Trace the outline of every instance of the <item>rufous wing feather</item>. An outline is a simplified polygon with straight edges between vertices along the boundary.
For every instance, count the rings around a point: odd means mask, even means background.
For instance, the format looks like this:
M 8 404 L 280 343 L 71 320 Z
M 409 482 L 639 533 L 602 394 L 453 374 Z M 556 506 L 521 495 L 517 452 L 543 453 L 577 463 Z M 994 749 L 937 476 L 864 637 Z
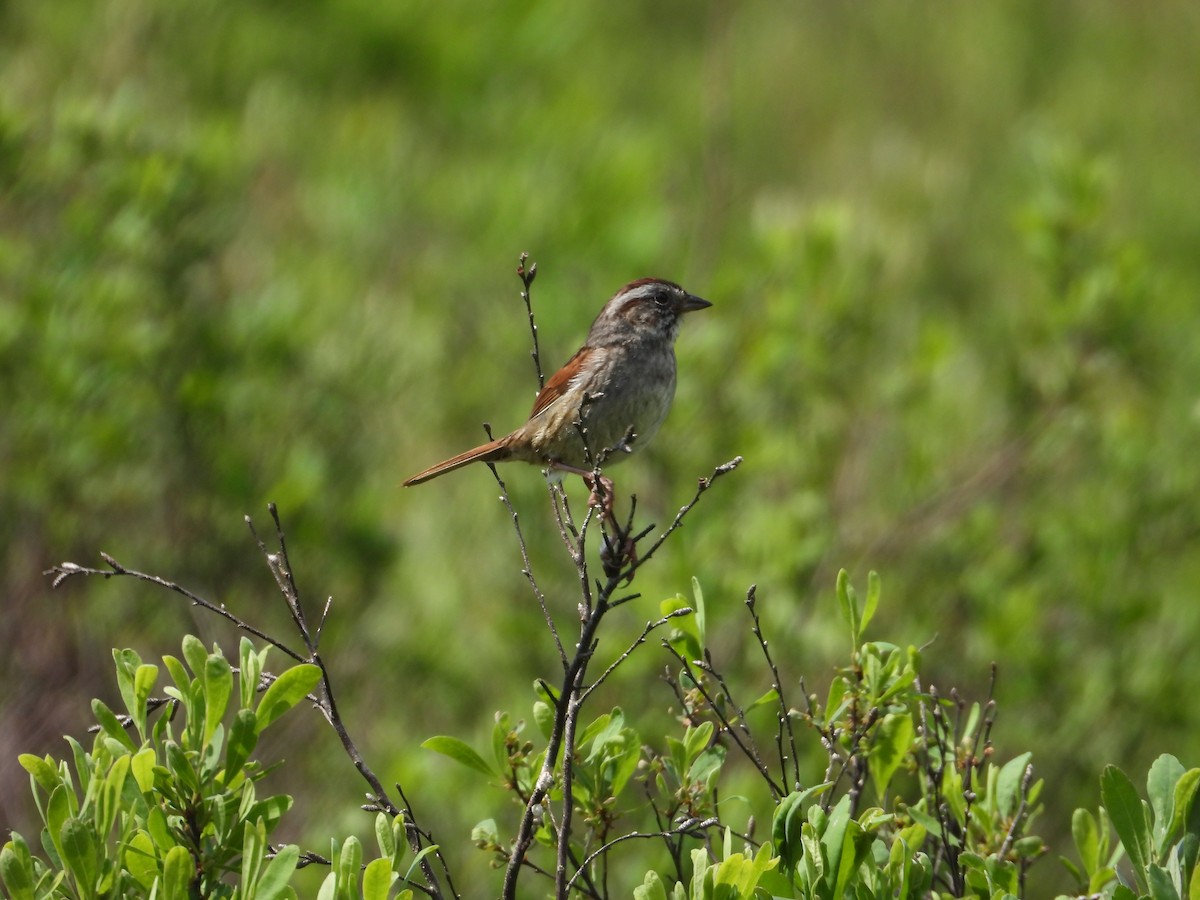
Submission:
M 537 396 L 529 417 L 532 420 L 570 390 L 572 380 L 578 377 L 588 366 L 588 359 L 596 351 L 592 347 L 584 346 L 548 380 Z
M 441 462 L 411 477 L 402 484 L 406 487 L 416 485 L 475 462 L 500 462 L 510 458 L 511 451 L 505 442 L 505 438 L 491 441 Z

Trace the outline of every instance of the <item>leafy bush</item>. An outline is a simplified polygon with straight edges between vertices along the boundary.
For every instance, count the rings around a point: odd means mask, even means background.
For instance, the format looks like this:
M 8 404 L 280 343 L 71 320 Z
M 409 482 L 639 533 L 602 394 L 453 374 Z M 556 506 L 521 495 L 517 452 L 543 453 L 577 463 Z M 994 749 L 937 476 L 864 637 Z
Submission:
M 147 897 L 174 900 L 198 896 L 242 900 L 296 897 L 288 882 L 302 858 L 297 845 L 274 846 L 267 841 L 294 800 L 287 795 L 259 796 L 256 788 L 269 770 L 252 756 L 261 733 L 314 689 L 322 674 L 317 666 L 302 663 L 271 677 L 264 673 L 267 650 L 258 651 L 248 639 L 242 639 L 237 671 L 216 647 L 210 652 L 190 634 L 183 641 L 183 659 L 162 657 L 172 681 L 162 698 L 153 697 L 160 671 L 130 650 L 114 651 L 117 678 L 127 714 L 119 716 L 98 699 L 91 704 L 99 727 L 90 752 L 70 737 L 71 762 L 25 755 L 19 761 L 29 772 L 44 826 L 40 842 L 44 857 L 34 855 L 27 841 L 16 832 L 0 852 L 0 877 L 13 900 L 53 897 L 104 898 Z M 319 896 L 387 898 L 404 853 L 403 821 L 378 814 L 376 828 L 380 855 L 360 871 L 362 849 L 357 837 L 334 843 L 331 860 L 305 853 L 303 863 L 322 861 L 332 868 Z
M 539 681 L 531 710 L 538 735 L 526 737 L 524 723 L 503 712 L 495 717 L 489 759 L 453 736 L 432 737 L 423 744 L 499 784 L 520 811 L 514 831 L 490 818 L 474 827 L 470 840 L 505 869 L 503 896 L 514 898 L 523 872 L 553 881 L 555 895 L 605 898 L 630 889 L 638 900 L 965 898 L 1025 897 L 1025 875 L 1046 849 L 1029 827 L 1043 811 L 1028 752 L 1000 764 L 993 760 L 994 701 L 970 703 L 921 683 L 922 652 L 865 637 L 882 595 L 874 574 L 862 599 L 841 572 L 836 595 L 852 650 L 847 664 L 836 670 L 823 703 L 798 678 L 782 673 L 762 629 L 754 587 L 744 603 L 768 688 L 747 705 L 738 700 L 708 643 L 705 597 L 695 581 L 691 598 L 670 597 L 625 650 L 589 682 L 586 675 L 606 613 L 637 596 L 617 593 L 673 533 L 717 476 L 731 472 L 737 461 L 717 470 L 667 530 L 640 557 L 627 549 L 638 537 L 602 521 L 605 576 L 584 592 L 580 610 L 581 641 L 568 654 L 547 610 L 547 623 L 562 655 L 564 679 L 559 689 Z M 301 865 L 328 866 L 318 898 L 460 896 L 437 846 L 408 810 L 398 808 L 359 753 L 340 718 L 318 642 L 329 606 L 315 629 L 309 627 L 277 517 L 278 549 L 259 543 L 306 648 L 297 650 L 175 583 L 127 568 L 106 555 L 107 571 L 65 563 L 55 569 L 56 583 L 78 576 L 123 576 L 152 582 L 250 630 L 298 662 L 275 676 L 265 670 L 268 651 L 242 638 L 236 670 L 220 651 L 186 636 L 181 657 L 162 657 L 171 682 L 155 697 L 159 671 L 129 649 L 113 653 L 124 715 L 95 700 L 96 734 L 90 751 L 70 737 L 71 761 L 23 755 L 43 824 L 40 855 L 16 832 L 0 852 L 0 878 L 13 900 L 56 897 L 295 898 L 294 875 Z M 1078 809 L 1071 822 L 1080 863 L 1063 860 L 1083 893 L 1120 899 L 1179 900 L 1200 888 L 1200 804 L 1195 803 L 1200 774 L 1164 754 L 1150 770 L 1145 802 L 1119 768 L 1104 770 L 1099 815 Z M 258 796 L 269 769 L 253 756 L 261 733 L 306 699 L 323 714 L 372 790 L 364 810 L 373 811 L 378 856 L 364 864 L 360 839 L 333 840 L 329 857 L 268 841 L 294 801 L 286 795 Z M 645 735 L 632 724 L 651 705 L 646 697 L 630 694 L 632 706 L 584 716 L 598 686 L 621 678 L 626 662 L 659 630 L 671 665 L 665 674 L 680 731 Z M 582 576 L 588 575 L 586 545 L 591 513 L 577 526 L 554 486 L 555 511 Z M 650 857 L 631 849 L 649 842 L 665 859 L 627 887 L 617 886 Z M 755 816 L 734 816 L 740 806 L 767 813 L 771 826 L 765 839 L 756 836 Z M 806 777 L 807 744 L 818 746 L 824 759 L 819 778 Z M 767 712 L 774 725 L 763 738 L 761 720 Z M 1132 879 L 1118 876 L 1123 854 Z M 787 700 L 798 680 L 800 704 Z

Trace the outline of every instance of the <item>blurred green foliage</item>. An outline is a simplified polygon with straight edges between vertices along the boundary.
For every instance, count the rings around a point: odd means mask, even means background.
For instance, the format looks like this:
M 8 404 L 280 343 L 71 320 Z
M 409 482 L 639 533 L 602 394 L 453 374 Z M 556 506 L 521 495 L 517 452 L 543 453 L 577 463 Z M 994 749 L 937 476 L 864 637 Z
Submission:
M 663 3 L 639 6 L 435 3 L 14 0 L 0 6 L 0 619 L 6 693 L 0 703 L 0 823 L 24 825 L 17 752 L 48 753 L 80 721 L 112 645 L 160 656 L 185 627 L 209 639 L 219 628 L 138 591 L 75 589 L 51 596 L 39 571 L 64 557 L 90 563 L 100 548 L 216 597 L 282 616 L 239 516 L 279 502 L 310 601 L 336 598 L 325 653 L 359 689 L 345 701 L 378 765 L 429 785 L 431 799 L 411 798 L 437 834 L 464 835 L 489 804 L 436 802 L 460 775 L 414 748 L 429 733 L 485 734 L 488 716 L 552 665 L 492 480 L 484 468 L 405 492 L 397 486 L 412 471 L 479 441 L 481 420 L 507 429 L 527 411 L 535 385 L 513 263 L 523 249 L 541 263 L 534 296 L 548 369 L 566 360 L 604 299 L 628 279 L 650 274 L 677 279 L 716 305 L 683 329 L 677 407 L 653 448 L 617 471 L 617 490 L 638 493 L 643 513 L 664 524 L 701 474 L 737 453 L 748 461 L 637 587 L 654 601 L 701 577 L 709 595 L 710 632 L 728 658 L 750 650 L 736 607 L 752 580 L 779 653 L 809 673 L 827 671 L 838 652 L 831 591 L 838 567 L 881 570 L 895 599 L 879 629 L 900 643 L 939 640 L 933 683 L 981 689 L 996 659 L 1007 756 L 1028 748 L 1046 785 L 1045 833 L 1067 835 L 1069 810 L 1090 801 L 1104 763 L 1140 772 L 1161 752 L 1197 757 L 1200 715 L 1182 700 L 1198 692 L 1200 526 L 1198 295 L 1199 17 L 1194 6 L 1019 2 L 973 5 Z M 573 571 L 559 552 L 535 471 L 507 476 L 550 602 L 571 608 Z M 334 744 L 314 742 L 307 765 L 327 794 L 299 815 L 359 828 L 354 774 L 328 771 Z M 631 635 L 651 612 L 625 610 Z

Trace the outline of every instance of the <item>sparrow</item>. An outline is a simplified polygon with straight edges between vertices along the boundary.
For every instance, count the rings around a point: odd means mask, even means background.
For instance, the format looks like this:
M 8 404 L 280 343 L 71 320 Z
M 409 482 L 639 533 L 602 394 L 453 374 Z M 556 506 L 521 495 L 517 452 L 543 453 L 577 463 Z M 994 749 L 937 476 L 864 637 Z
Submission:
M 593 322 L 583 346 L 546 383 L 537 396 L 527 421 L 514 431 L 431 466 L 403 482 L 405 487 L 420 484 L 473 463 L 521 461 L 545 467 L 549 471 L 580 474 L 592 489 L 592 505 L 601 505 L 611 519 L 611 480 L 601 476 L 599 491 L 592 473 L 602 461 L 612 464 L 648 444 L 658 431 L 670 409 L 676 388 L 676 363 L 674 347 L 684 315 L 712 306 L 708 301 L 691 294 L 672 281 L 646 277 L 626 285 L 607 302 Z

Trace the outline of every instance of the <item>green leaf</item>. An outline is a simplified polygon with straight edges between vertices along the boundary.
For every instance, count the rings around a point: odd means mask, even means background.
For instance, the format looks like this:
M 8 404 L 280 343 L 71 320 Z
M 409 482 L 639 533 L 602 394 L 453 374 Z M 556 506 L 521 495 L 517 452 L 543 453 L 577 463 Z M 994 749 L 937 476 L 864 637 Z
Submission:
M 681 593 L 662 601 L 659 605 L 660 615 L 665 616 L 683 609 L 692 609 L 692 615 L 681 615 L 671 619 L 671 630 L 667 638 L 668 645 L 678 654 L 689 660 L 701 659 L 703 654 L 699 629 L 696 622 L 695 609 Z
M 692 849 L 691 856 L 693 868 L 693 876 L 690 889 L 690 897 L 695 898 L 703 898 L 712 896 L 711 889 L 705 892 L 705 875 L 709 868 L 707 851 L 702 848 Z
M 553 731 L 555 716 L 555 709 L 549 704 L 541 700 L 536 700 L 533 705 L 533 715 L 535 723 L 544 740 L 548 740 Z
M 634 900 L 668 900 L 665 886 L 660 876 L 654 870 L 646 872 L 642 884 L 634 888 Z
M 315 665 L 306 663 L 297 665 L 283 672 L 268 688 L 259 704 L 257 711 L 257 729 L 260 734 L 273 722 L 307 696 L 320 681 L 322 671 Z
M 721 770 L 725 760 L 727 752 L 725 747 L 721 745 L 713 745 L 702 752 L 696 759 L 687 773 L 687 780 L 692 783 L 704 785 L 705 790 L 711 790 L 714 780 Z M 633 748 L 633 760 L 636 767 L 640 754 L 639 749 L 635 744 Z
M 692 580 L 694 620 L 697 636 L 702 653 L 697 658 L 703 659 L 703 650 L 707 647 L 706 638 L 706 613 L 703 592 L 700 584 L 697 578 L 693 576 Z
M 152 748 L 148 747 L 135 754 L 132 759 L 131 770 L 140 792 L 144 794 L 153 790 L 154 780 L 154 768 L 156 764 L 156 754 Z
M 338 878 L 339 884 L 348 887 L 358 885 L 358 877 L 362 862 L 362 844 L 355 836 L 351 835 L 343 843 L 337 863 Z
M 921 826 L 930 834 L 940 837 L 942 833 L 941 825 L 937 818 L 918 808 L 910 806 L 906 811 L 911 817 L 913 821 Z
M 1180 900 L 1179 894 L 1175 888 L 1168 873 L 1158 865 L 1150 864 L 1147 871 L 1147 879 L 1151 900 Z
M 147 831 L 160 851 L 166 852 L 175 847 L 177 843 L 169 827 L 166 816 L 161 807 L 152 806 L 146 820 Z
M 113 649 L 113 655 L 117 677 L 119 691 L 128 714 L 132 717 L 137 704 L 134 683 L 134 676 L 141 663 L 141 657 L 132 649 Z
M 40 787 L 49 795 L 62 783 L 62 779 L 56 767 L 47 759 L 26 753 L 18 756 L 18 763 L 29 772 Z
M 464 742 L 451 736 L 434 736 L 423 742 L 420 747 L 440 753 L 478 772 L 491 777 L 497 777 L 497 774 L 480 755 Z
M 171 778 L 188 791 L 199 791 L 199 779 L 188 753 L 181 748 L 179 744 L 173 741 L 168 741 L 165 747 L 165 753 L 167 765 Z
M 1172 808 L 1172 818 L 1168 828 L 1165 842 L 1169 845 L 1178 839 L 1188 826 L 1188 821 L 1191 815 L 1197 794 L 1197 790 L 1200 786 L 1200 768 L 1193 768 L 1184 773 L 1178 780 L 1175 786 Z
M 160 895 L 161 900 L 188 900 L 189 896 L 188 886 L 195 869 L 192 858 L 188 851 L 182 846 L 176 846 L 167 852 L 164 861 Z
M 286 845 L 279 849 L 264 871 L 257 885 L 256 900 L 278 900 L 287 894 L 289 881 L 296 869 L 299 856 L 299 848 L 295 845 Z
M 1101 868 L 1096 872 L 1086 881 L 1088 893 L 1099 894 L 1111 883 L 1117 880 L 1117 875 L 1115 869 L 1111 868 Z
M 1100 841 L 1096 820 L 1089 810 L 1082 808 L 1077 808 L 1072 817 L 1072 834 L 1077 851 L 1083 864 L 1084 872 L 1090 875 L 1098 870 L 1101 864 L 1100 855 Z
M 139 665 L 134 674 L 134 707 L 130 714 L 137 728 L 139 735 L 144 739 L 147 734 L 146 724 L 147 716 L 147 703 L 153 692 L 157 679 L 158 667 L 153 665 Z
M 45 820 L 54 850 L 57 852 L 59 859 L 65 861 L 65 852 L 62 842 L 62 836 L 69 818 L 75 815 L 77 808 L 77 799 L 68 784 L 62 782 L 51 794 L 47 803 Z
M 239 660 L 240 666 L 239 681 L 241 708 L 248 709 L 254 709 L 254 700 L 265 661 L 267 648 L 260 653 L 256 652 L 252 642 L 247 637 L 242 637 L 239 647 Z
M 375 819 L 374 826 L 377 843 L 381 858 L 392 860 L 396 853 L 397 845 L 395 834 L 393 830 L 393 823 L 383 812 L 379 812 Z M 402 822 L 401 816 L 396 818 Z
M 996 784 L 996 802 L 1001 815 L 1006 818 L 1011 817 L 1019 806 L 1021 793 L 1021 787 L 1032 753 L 1026 752 L 1012 759 L 1000 768 Z
M 850 585 L 848 573 L 844 568 L 838 572 L 836 584 L 836 593 L 843 619 L 850 627 L 851 634 L 852 650 L 857 651 L 859 640 L 861 633 L 859 611 L 853 589 Z
M 867 595 L 861 617 L 860 632 L 864 634 L 876 611 L 881 594 L 881 581 L 877 572 L 871 570 L 868 574 L 868 582 Z
M 254 896 L 257 883 L 261 874 L 266 852 L 266 830 L 264 821 L 260 818 L 245 824 L 242 846 L 242 855 L 240 871 L 242 883 L 248 896 Z
M 148 892 L 158 874 L 158 863 L 155 853 L 154 844 L 149 834 L 141 829 L 127 843 L 121 858 L 123 866 L 137 882 Z
M 105 734 L 122 744 L 129 752 L 134 752 L 138 749 L 136 744 L 110 708 L 96 697 L 91 702 L 92 713 Z
M 77 886 L 84 898 L 95 896 L 95 890 L 100 861 L 96 838 L 90 821 L 72 816 L 64 823 L 61 834 L 61 851 L 63 855 L 63 862 L 70 871 Z
M 291 808 L 293 801 L 292 797 L 288 795 L 275 795 L 256 802 L 250 806 L 243 817 L 247 821 L 253 821 L 261 817 L 268 836 L 272 832 L 284 814 Z
M 1140 891 L 1147 891 L 1146 868 L 1150 861 L 1151 845 L 1149 830 L 1147 826 L 1145 809 L 1130 779 L 1117 766 L 1109 765 L 1103 771 L 1101 778 L 1101 795 L 1104 806 L 1134 868 L 1134 874 Z
M 871 778 L 880 802 L 884 801 L 889 784 L 895 773 L 907 756 L 915 733 L 911 715 L 906 713 L 891 713 L 884 716 L 877 729 L 868 754 Z
M 850 811 L 850 796 L 846 793 L 829 812 L 825 827 L 819 837 L 824 849 L 824 857 L 828 865 L 827 872 L 834 877 L 829 880 L 834 882 L 840 869 L 842 854 L 845 847 L 848 828 L 851 822 Z
M 1177 758 L 1169 754 L 1160 754 L 1152 764 L 1148 773 L 1147 782 L 1148 797 L 1154 814 L 1153 832 L 1156 854 L 1161 859 L 1166 849 L 1165 841 L 1174 819 L 1175 787 L 1185 773 L 1184 767 Z
M 804 790 L 791 793 L 778 804 L 773 815 L 771 842 L 780 858 L 782 871 L 790 878 L 803 855 L 802 831 L 805 820 L 804 804 L 810 799 L 824 792 L 830 787 L 830 783 L 823 783 Z
M 232 691 L 233 683 L 232 669 L 229 663 L 221 653 L 213 652 L 207 657 L 204 670 L 205 716 L 205 725 L 204 738 L 208 741 L 225 714 Z
M 0 878 L 12 900 L 34 900 L 35 896 L 34 890 L 35 878 L 31 854 L 25 841 L 18 833 L 13 832 L 10 840 L 0 851 Z
M 770 688 L 763 694 L 746 707 L 746 713 L 767 705 L 774 705 L 779 703 L 779 692 L 774 688 Z
M 125 783 L 131 767 L 132 757 L 129 753 L 116 758 L 104 780 L 97 806 L 96 825 L 98 835 L 103 839 L 107 836 L 116 820 Z
M 706 721 L 697 726 L 688 726 L 685 732 L 684 739 L 685 757 L 689 762 L 697 758 L 711 743 L 715 725 L 710 721 Z
M 226 749 L 225 776 L 225 783 L 229 784 L 239 774 L 256 745 L 259 731 L 257 723 L 257 716 L 252 709 L 244 708 L 238 711 L 232 723 Z
M 609 783 L 610 796 L 617 797 L 622 793 L 629 780 L 635 773 L 641 760 L 641 743 L 637 733 L 627 727 L 622 732 L 623 743 L 616 746 L 622 747 L 609 762 L 616 765 L 611 772 Z M 723 746 L 721 751 L 722 759 L 724 754 Z
M 191 688 L 192 680 L 189 676 L 185 667 L 177 658 L 169 655 L 163 655 L 163 662 L 176 688 L 175 695 L 186 703 L 190 703 Z M 171 689 L 167 688 L 165 693 L 172 694 Z
M 774 813 L 772 827 L 772 842 L 780 857 L 782 871 L 790 878 L 802 855 L 802 847 L 800 839 L 800 831 L 803 820 L 803 810 L 802 803 L 804 798 L 801 792 L 793 792 L 783 799 L 777 806 Z
M 593 763 L 610 753 L 612 744 L 621 747 L 624 743 L 624 716 L 619 707 L 610 712 L 599 716 L 586 726 L 578 739 L 579 746 L 590 745 L 590 750 L 586 762 Z
M 496 822 L 492 817 L 478 822 L 473 828 L 471 834 L 471 838 L 472 843 L 489 847 L 499 843 L 498 827 Z
M 193 676 L 197 678 L 202 678 L 208 656 L 208 652 L 202 642 L 196 637 L 189 634 L 182 639 L 182 649 L 184 658 Z
M 388 894 L 392 885 L 399 876 L 392 870 L 390 857 L 376 859 L 367 865 L 363 874 L 362 889 L 362 900 L 387 900 Z

